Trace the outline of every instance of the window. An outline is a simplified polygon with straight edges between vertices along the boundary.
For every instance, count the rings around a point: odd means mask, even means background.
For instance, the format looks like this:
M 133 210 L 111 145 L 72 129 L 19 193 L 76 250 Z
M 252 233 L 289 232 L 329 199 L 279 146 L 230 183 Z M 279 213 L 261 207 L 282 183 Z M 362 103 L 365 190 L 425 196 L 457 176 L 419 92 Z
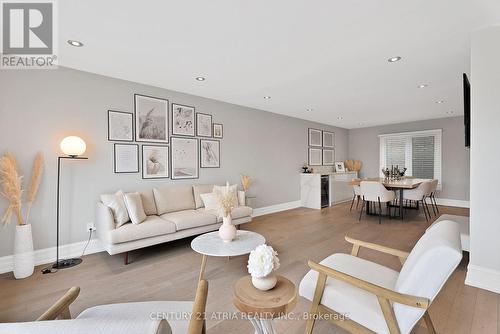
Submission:
M 440 180 L 438 186 L 441 190 L 441 146 L 442 130 L 433 130 L 379 135 L 380 141 L 380 172 L 383 177 L 381 170 L 393 166 L 397 166 L 401 169 L 407 167 L 406 175 L 419 178 L 434 179 Z

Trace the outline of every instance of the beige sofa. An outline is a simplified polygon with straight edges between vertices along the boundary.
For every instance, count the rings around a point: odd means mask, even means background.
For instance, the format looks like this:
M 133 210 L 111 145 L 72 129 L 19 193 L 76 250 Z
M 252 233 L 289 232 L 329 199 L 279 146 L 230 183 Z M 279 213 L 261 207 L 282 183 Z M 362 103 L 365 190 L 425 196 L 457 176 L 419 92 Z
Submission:
M 116 228 L 112 211 L 100 201 L 97 204 L 97 235 L 105 250 L 111 255 L 122 253 L 137 249 L 216 230 L 220 227 L 222 220 L 215 211 L 205 209 L 200 194 L 213 192 L 213 185 L 195 185 L 193 186 L 163 187 L 139 192 L 147 218 L 144 222 L 137 224 L 128 223 Z M 232 218 L 233 224 L 238 225 L 252 221 L 252 208 L 245 206 L 242 199 L 245 195 L 240 192 L 238 198 L 240 198 L 239 205 L 232 210 Z M 129 262 L 126 255 L 125 263 Z

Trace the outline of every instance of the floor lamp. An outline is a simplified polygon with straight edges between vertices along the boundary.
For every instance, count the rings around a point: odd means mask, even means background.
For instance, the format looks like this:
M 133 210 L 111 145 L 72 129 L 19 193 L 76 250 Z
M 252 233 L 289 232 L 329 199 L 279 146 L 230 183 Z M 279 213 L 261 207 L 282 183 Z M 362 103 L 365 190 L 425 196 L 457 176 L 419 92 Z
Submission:
M 59 156 L 58 159 L 57 186 L 57 208 L 56 212 L 57 232 L 56 261 L 51 268 L 47 268 L 42 271 L 44 273 L 55 272 L 60 269 L 70 268 L 79 264 L 82 262 L 82 258 L 59 259 L 59 233 L 60 199 L 60 184 L 61 164 L 63 160 L 84 160 L 89 159 L 81 156 L 86 151 L 86 144 L 81 138 L 74 136 L 70 136 L 63 139 L 60 144 L 61 149 L 67 156 Z

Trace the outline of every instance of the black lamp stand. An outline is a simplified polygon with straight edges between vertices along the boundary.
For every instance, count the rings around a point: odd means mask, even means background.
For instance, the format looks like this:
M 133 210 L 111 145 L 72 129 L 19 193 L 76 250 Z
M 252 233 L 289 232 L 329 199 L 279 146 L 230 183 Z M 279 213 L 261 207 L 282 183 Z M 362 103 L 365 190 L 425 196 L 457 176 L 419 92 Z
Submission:
M 89 159 L 85 157 L 71 156 L 58 156 L 57 191 L 57 235 L 56 258 L 56 262 L 52 266 L 53 270 L 49 270 L 50 272 L 54 272 L 60 269 L 64 269 L 72 267 L 77 265 L 82 262 L 82 258 L 59 259 L 59 226 L 60 204 L 60 181 L 61 167 L 61 163 L 63 159 L 76 160 L 85 160 Z M 47 270 L 46 268 L 43 272 L 45 273 Z

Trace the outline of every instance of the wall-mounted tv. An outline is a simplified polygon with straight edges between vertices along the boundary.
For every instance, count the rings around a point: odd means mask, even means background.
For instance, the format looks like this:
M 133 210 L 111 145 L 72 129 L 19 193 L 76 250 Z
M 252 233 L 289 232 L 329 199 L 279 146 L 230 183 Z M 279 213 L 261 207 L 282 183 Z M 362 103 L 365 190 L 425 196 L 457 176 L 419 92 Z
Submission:
M 470 83 L 466 74 L 464 72 L 463 74 L 463 83 L 464 105 L 464 119 L 465 141 L 465 146 L 469 148 L 470 146 L 470 137 L 471 129 L 470 131 L 471 105 L 471 100 L 470 96 L 471 88 Z

